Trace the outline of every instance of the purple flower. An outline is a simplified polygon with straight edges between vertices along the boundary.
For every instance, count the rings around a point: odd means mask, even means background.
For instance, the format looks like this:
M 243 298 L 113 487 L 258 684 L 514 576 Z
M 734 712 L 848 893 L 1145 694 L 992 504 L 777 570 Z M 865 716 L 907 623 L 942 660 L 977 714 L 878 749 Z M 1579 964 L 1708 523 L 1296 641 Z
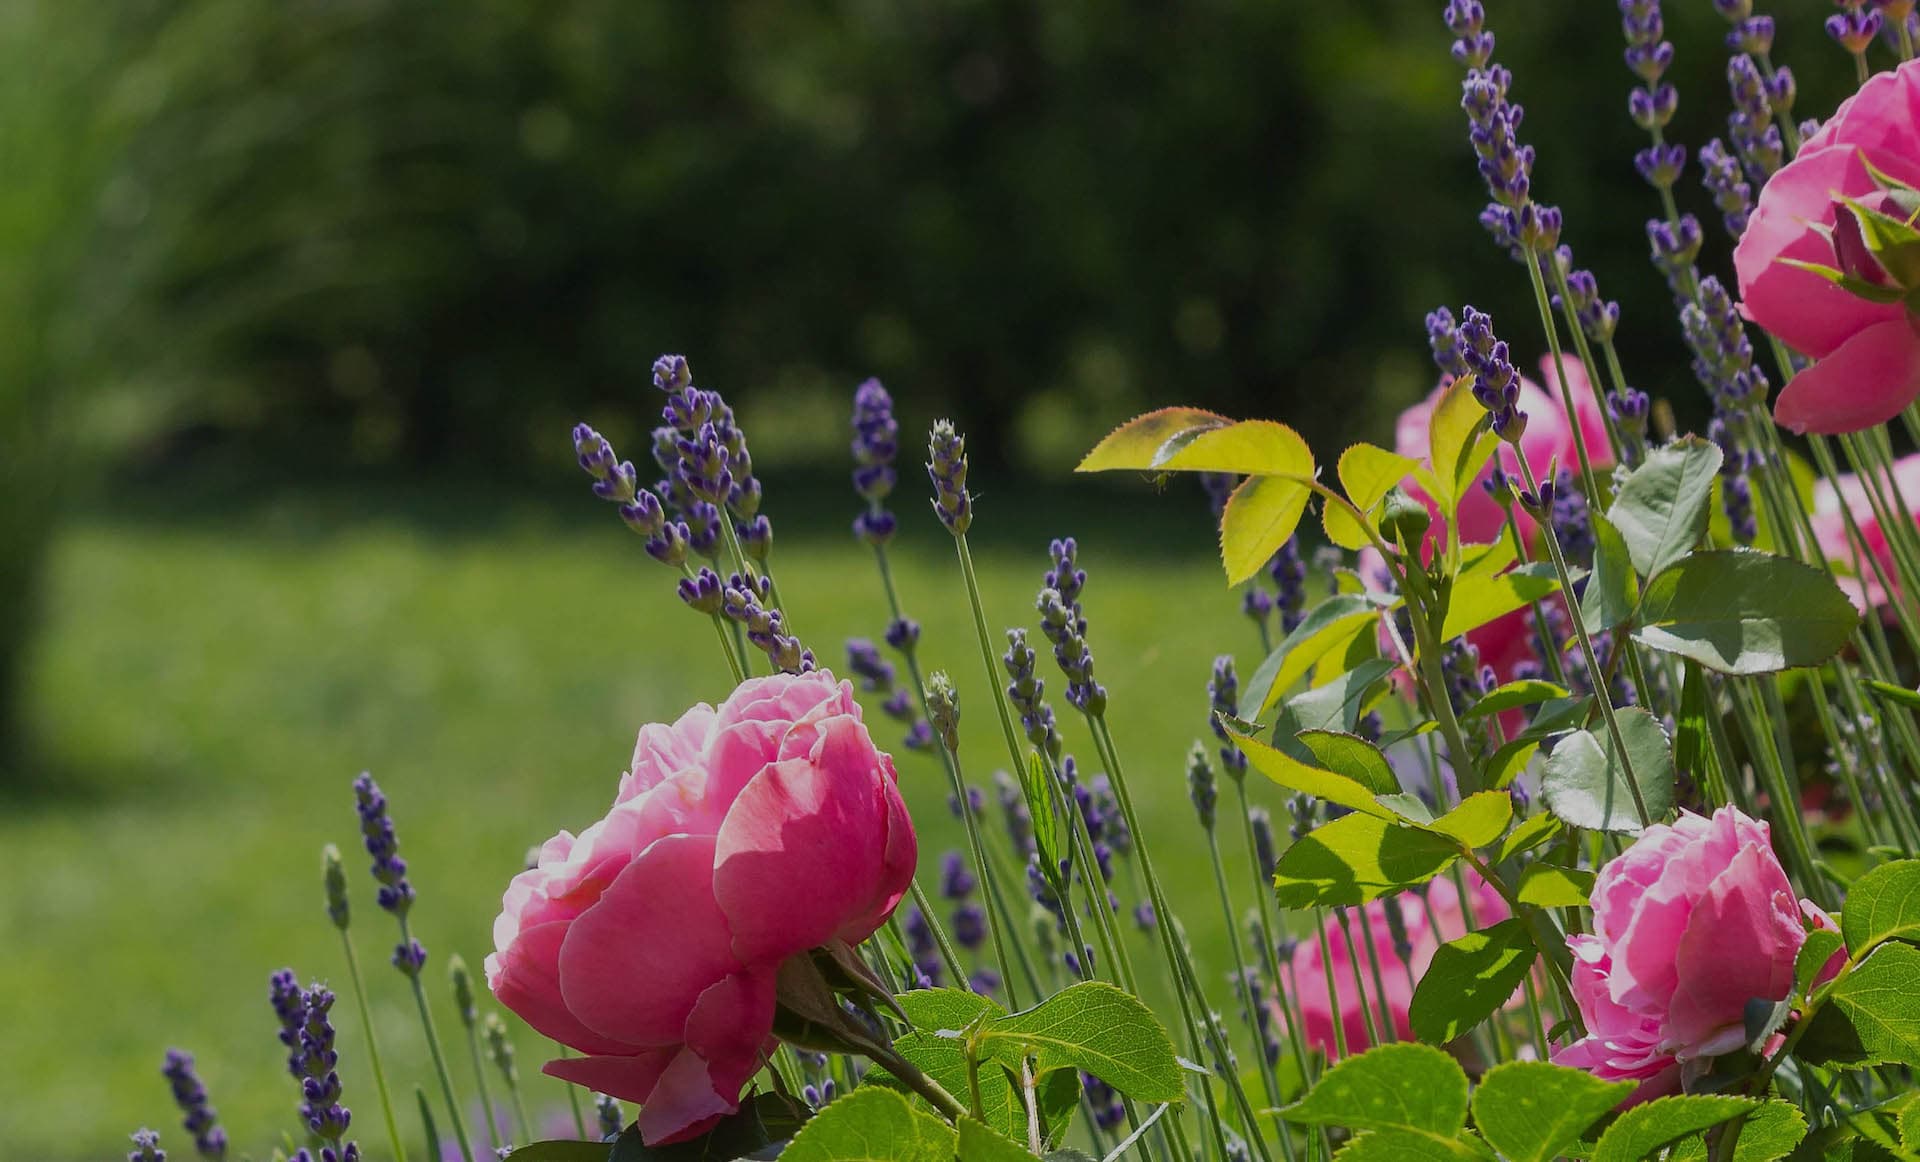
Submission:
M 216 1122 L 216 1112 L 209 1102 L 208 1094 L 197 1076 L 193 1055 L 181 1050 L 169 1048 L 166 1052 L 162 1073 L 169 1083 L 174 1101 L 183 1113 L 183 1127 L 192 1135 L 197 1149 L 203 1157 L 217 1162 L 224 1157 L 228 1143 L 226 1135 Z
M 159 1135 L 151 1129 L 143 1128 L 130 1135 L 135 1149 L 127 1155 L 129 1162 L 165 1162 L 167 1155 L 159 1147 Z
M 389 813 L 387 800 L 368 772 L 363 772 L 353 783 L 364 845 L 372 860 L 371 872 L 380 886 L 376 899 L 381 908 L 399 917 L 405 917 L 415 898 L 415 893 L 406 875 L 407 864 L 398 854 L 397 837 Z
M 942 419 L 933 425 L 929 440 L 927 471 L 935 492 L 933 506 L 942 523 L 956 536 L 964 535 L 971 523 L 971 500 L 966 489 L 967 462 L 964 437 L 959 435 L 950 421 Z

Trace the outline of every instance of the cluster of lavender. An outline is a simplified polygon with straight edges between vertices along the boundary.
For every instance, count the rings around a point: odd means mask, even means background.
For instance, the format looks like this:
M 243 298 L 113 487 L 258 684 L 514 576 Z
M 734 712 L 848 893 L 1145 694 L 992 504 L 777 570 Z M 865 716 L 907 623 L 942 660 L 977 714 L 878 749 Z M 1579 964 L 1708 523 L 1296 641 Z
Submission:
M 892 539 L 897 527 L 897 519 L 883 504 L 898 480 L 894 464 L 898 449 L 898 425 L 894 417 L 891 397 L 877 379 L 868 379 L 857 387 L 853 407 L 853 436 L 851 448 L 855 466 L 852 474 L 855 491 L 868 505 L 867 510 L 855 518 L 853 528 L 857 536 L 871 545 L 882 546 Z
M 300 1083 L 303 1101 L 299 1112 L 306 1130 L 322 1142 L 316 1162 L 355 1162 L 361 1156 L 356 1142 L 342 1141 L 351 1121 L 350 1111 L 339 1102 L 343 1092 L 337 1071 L 338 1055 L 334 1048 L 335 1035 L 330 1015 L 335 996 L 318 982 L 302 990 L 292 969 L 282 969 L 270 975 L 269 999 L 279 1026 L 279 1039 L 288 1052 L 288 1070 Z M 315 1156 L 305 1149 L 297 1151 L 290 1162 L 315 1162 Z
M 369 774 L 364 772 L 353 783 L 364 846 L 372 861 L 371 873 L 380 885 L 376 898 L 379 906 L 401 920 L 404 936 L 392 954 L 392 963 L 405 974 L 416 977 L 426 961 L 427 951 L 418 941 L 405 934 L 405 921 L 415 899 L 415 892 L 406 874 L 407 864 L 398 854 L 398 845 L 386 798 Z
M 1087 576 L 1076 563 L 1077 546 L 1073 538 L 1052 541 L 1049 549 L 1054 566 L 1045 574 L 1045 584 L 1036 602 L 1042 632 L 1053 645 L 1055 658 L 1066 679 L 1066 697 L 1069 704 L 1096 718 L 1104 713 L 1107 702 L 1106 689 L 1094 679 L 1094 659 L 1086 638 L 1087 624 L 1079 598 Z
M 193 1138 L 196 1149 L 203 1158 L 216 1162 L 224 1159 L 228 1143 L 225 1132 L 217 1125 L 217 1115 L 197 1074 L 193 1055 L 178 1049 L 168 1049 L 165 1055 L 162 1074 L 169 1084 L 173 1099 L 183 1115 L 183 1127 Z
M 859 679 L 862 691 L 880 696 L 882 709 L 890 718 L 907 725 L 908 730 L 902 744 L 909 750 L 922 751 L 929 749 L 934 743 L 933 727 L 917 713 L 909 689 L 896 685 L 896 668 L 883 657 L 878 647 L 868 638 L 851 638 L 846 642 L 847 670 Z

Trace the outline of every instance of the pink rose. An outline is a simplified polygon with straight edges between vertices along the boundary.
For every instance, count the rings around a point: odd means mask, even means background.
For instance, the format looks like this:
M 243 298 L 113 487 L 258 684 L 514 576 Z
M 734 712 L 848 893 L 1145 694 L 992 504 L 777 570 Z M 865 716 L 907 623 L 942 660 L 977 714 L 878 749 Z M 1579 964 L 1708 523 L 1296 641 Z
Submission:
M 1815 482 L 1811 520 L 1817 540 L 1825 556 L 1851 570 L 1857 566 L 1854 549 L 1848 535 L 1843 510 L 1852 514 L 1872 554 L 1891 581 L 1898 582 L 1898 574 L 1885 530 L 1877 519 L 1861 482 L 1852 474 L 1841 474 L 1836 482 L 1823 477 Z M 1839 579 L 1862 611 L 1886 605 L 1890 599 L 1869 562 L 1860 558 L 1858 575 Z M 1920 453 L 1898 459 L 1893 466 L 1894 485 L 1904 497 L 1920 497 Z
M 1426 903 L 1411 891 L 1347 911 L 1347 922 L 1356 938 L 1370 941 L 1380 966 L 1386 1011 L 1393 1021 L 1396 1040 L 1412 1039 L 1409 1011 L 1414 985 L 1429 966 L 1440 944 L 1508 918 L 1510 914 L 1499 893 L 1472 871 L 1466 873 L 1474 924 L 1468 924 L 1453 881 L 1441 876 L 1428 886 Z M 1321 1048 L 1331 1060 L 1337 1056 L 1333 1033 L 1336 1009 L 1350 1055 L 1368 1047 L 1366 1004 L 1377 1025 L 1381 1018 L 1381 992 L 1376 987 L 1365 945 L 1358 948 L 1358 967 L 1364 990 L 1355 986 L 1354 955 L 1338 918 L 1330 915 L 1323 926 L 1328 955 L 1323 959 L 1318 938 L 1303 938 L 1283 974 L 1307 1044 Z M 1399 909 L 1411 951 L 1407 964 L 1401 963 L 1387 919 L 1387 908 Z M 1275 1015 L 1284 1029 L 1284 1008 Z M 1336 994 L 1329 998 L 1329 980 Z
M 1920 60 L 1870 78 L 1764 187 L 1734 255 L 1745 315 L 1790 346 L 1817 361 L 1783 387 L 1774 407 L 1777 422 L 1797 432 L 1836 434 L 1860 430 L 1891 419 L 1920 394 L 1920 324 L 1911 305 L 1873 302 L 1781 260 L 1795 260 L 1855 271 L 1873 259 L 1854 246 L 1847 232 L 1834 233 L 1838 196 L 1845 195 L 1878 209 L 1882 195 L 1865 162 L 1898 181 L 1920 185 Z
M 1567 938 L 1573 954 L 1572 988 L 1587 1031 L 1585 1037 L 1552 1053 L 1554 1063 L 1581 1068 L 1607 1080 L 1633 1080 L 1641 1083 L 1624 1105 L 1677 1091 L 1687 1064 L 1730 1052 L 1746 1044 L 1745 1011 L 1749 1000 L 1781 1001 L 1792 992 L 1795 959 L 1807 935 L 1802 911 L 1823 927 L 1833 923 L 1808 901 L 1797 901 L 1784 870 L 1771 849 L 1768 825 L 1723 806 L 1709 819 L 1682 810 L 1674 824 L 1650 826 L 1634 845 L 1599 871 L 1592 895 L 1593 931 Z
M 747 680 L 719 708 L 697 704 L 672 725 L 644 725 L 610 811 L 577 837 L 563 831 L 543 845 L 536 866 L 512 879 L 494 928 L 496 950 L 485 963 L 495 997 L 541 1033 L 585 1055 L 547 1062 L 546 1073 L 643 1106 L 638 1127 L 649 1145 L 694 1137 L 737 1108 L 740 1092 L 771 1049 L 776 974 L 782 960 L 832 941 L 861 942 L 885 921 L 909 886 L 917 845 L 891 759 L 873 746 L 849 685 L 818 671 Z

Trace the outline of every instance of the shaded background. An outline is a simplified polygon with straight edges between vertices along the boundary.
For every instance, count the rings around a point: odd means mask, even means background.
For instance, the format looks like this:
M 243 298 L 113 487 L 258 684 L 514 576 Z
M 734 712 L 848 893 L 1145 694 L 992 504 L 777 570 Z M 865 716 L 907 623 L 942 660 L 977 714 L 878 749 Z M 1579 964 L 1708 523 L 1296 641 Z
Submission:
M 634 725 L 716 693 L 705 641 L 575 478 L 565 428 L 586 416 L 633 456 L 655 408 L 647 365 L 674 349 L 738 408 L 757 453 L 806 627 L 830 658 L 841 635 L 881 628 L 873 593 L 845 594 L 845 414 L 852 384 L 878 374 L 900 399 L 908 458 L 930 419 L 949 413 L 972 435 L 988 582 L 1008 622 L 1024 617 L 1047 535 L 1074 529 L 1111 568 L 1119 695 L 1188 683 L 1192 708 L 1152 707 L 1154 759 L 1176 767 L 1205 706 L 1198 685 L 1214 652 L 1253 647 L 1218 585 L 1196 496 L 1109 504 L 1108 483 L 1059 479 L 1106 425 L 1174 401 L 1295 423 L 1329 461 L 1345 440 L 1390 438 L 1392 416 L 1432 385 L 1420 317 L 1439 303 L 1491 308 L 1520 351 L 1534 347 L 1527 284 L 1474 223 L 1481 204 L 1436 1 L 1041 5 L 975 0 L 681 3 L 355 0 L 12 0 L 0 12 L 0 799 L 9 873 L 0 944 L 25 957 L 1 972 L 0 1156 L 73 1157 L 110 1152 L 130 1122 L 170 1122 L 153 1072 L 160 1042 L 186 1038 L 237 1060 L 221 1078 L 250 1148 L 281 1104 L 257 1014 L 219 1015 L 284 958 L 331 948 L 290 906 L 320 838 L 351 839 L 343 786 L 358 766 L 399 767 L 421 844 L 446 858 L 516 849 L 599 808 L 603 786 L 541 782 L 560 770 L 616 765 Z M 1539 155 L 1535 191 L 1567 211 L 1567 241 L 1627 310 L 1620 346 L 1638 385 L 1671 397 L 1684 425 L 1703 411 L 1641 231 L 1656 202 L 1639 180 L 1612 4 L 1496 4 L 1492 17 Z M 1682 107 L 1671 136 L 1696 147 L 1725 117 L 1723 26 L 1708 4 L 1669 5 Z M 1850 81 L 1850 64 L 1817 30 L 1825 4 L 1783 2 L 1777 56 L 1799 73 L 1802 111 L 1825 112 Z M 929 604 L 952 583 L 940 534 L 911 521 L 900 552 Z M 483 932 L 497 878 L 477 877 L 453 907 L 469 945 Z M 1690 176 L 1677 193 L 1708 227 L 1707 268 L 1726 267 L 1717 216 Z M 422 820 L 440 792 L 469 795 L 490 819 Z M 964 621 L 947 624 L 956 675 L 968 661 Z M 907 465 L 901 507 L 920 514 L 918 470 Z

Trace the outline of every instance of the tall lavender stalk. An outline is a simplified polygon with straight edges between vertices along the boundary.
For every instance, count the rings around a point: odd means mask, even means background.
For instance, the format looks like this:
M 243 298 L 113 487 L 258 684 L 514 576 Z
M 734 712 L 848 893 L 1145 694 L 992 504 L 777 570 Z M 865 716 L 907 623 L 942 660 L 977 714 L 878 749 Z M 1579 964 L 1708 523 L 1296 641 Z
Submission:
M 341 854 L 334 844 L 325 844 L 322 853 L 323 884 L 329 920 L 339 933 L 366 1048 L 395 1162 L 406 1162 L 406 1152 L 399 1132 L 354 945 L 350 934 L 351 908 Z

